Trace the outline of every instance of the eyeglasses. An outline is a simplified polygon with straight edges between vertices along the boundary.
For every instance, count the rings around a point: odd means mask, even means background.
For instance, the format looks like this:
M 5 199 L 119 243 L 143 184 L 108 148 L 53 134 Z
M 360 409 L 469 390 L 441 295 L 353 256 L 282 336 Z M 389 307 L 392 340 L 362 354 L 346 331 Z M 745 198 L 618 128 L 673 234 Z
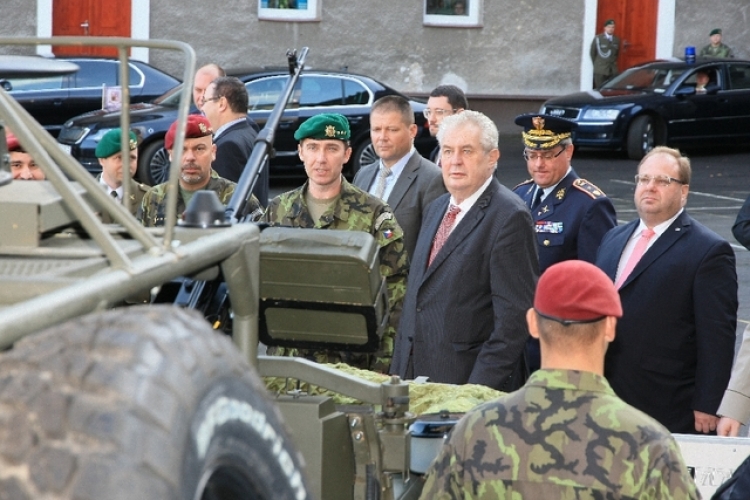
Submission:
M 566 146 L 562 146 L 562 149 L 558 153 L 554 154 L 551 152 L 542 153 L 538 154 L 533 154 L 526 150 L 524 150 L 523 155 L 524 159 L 528 161 L 535 161 L 539 159 L 546 161 L 548 161 L 559 156 L 566 150 Z
M 432 114 L 435 114 L 436 117 L 442 117 L 446 115 L 455 113 L 458 109 L 441 109 L 439 108 L 435 109 L 425 108 L 423 112 L 424 117 L 429 119 Z
M 204 104 L 206 102 L 217 101 L 223 97 L 223 96 L 219 95 L 221 96 L 217 96 L 209 98 L 204 97 L 203 100 Z
M 652 179 L 657 187 L 667 187 L 673 182 L 680 184 L 686 184 L 681 180 L 664 175 L 653 176 L 647 175 L 636 175 L 634 179 L 636 184 L 640 186 L 647 186 L 651 183 Z

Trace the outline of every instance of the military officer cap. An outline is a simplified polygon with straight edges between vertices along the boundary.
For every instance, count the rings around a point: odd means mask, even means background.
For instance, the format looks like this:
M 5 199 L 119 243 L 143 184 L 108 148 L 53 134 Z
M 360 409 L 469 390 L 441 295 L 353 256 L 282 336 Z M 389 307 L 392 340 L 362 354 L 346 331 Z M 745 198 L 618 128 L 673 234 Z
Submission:
M 578 125 L 574 122 L 566 119 L 548 115 L 534 114 L 527 114 L 516 117 L 515 123 L 525 128 L 522 134 L 525 146 L 530 149 L 551 149 L 563 140 L 571 137 L 572 130 Z
M 613 19 L 609 19 L 605 21 L 604 26 L 607 27 L 605 26 L 615 25 L 615 21 Z
M 6 140 L 7 148 L 8 152 L 26 152 L 21 146 L 18 140 L 14 134 L 10 132 L 6 132 Z
M 350 129 L 348 120 L 343 115 L 336 113 L 326 113 L 313 116 L 304 122 L 294 134 L 294 138 L 298 141 L 308 138 L 317 139 L 336 139 L 346 141 L 350 140 Z
M 722 30 L 718 28 L 712 29 L 709 36 L 718 35 L 716 34 L 720 35 L 722 34 Z
M 210 123 L 205 116 L 197 114 L 191 114 L 187 116 L 185 138 L 198 138 L 208 136 L 214 134 Z M 165 148 L 169 150 L 173 149 L 178 122 L 174 121 L 168 130 L 165 137 Z
M 579 260 L 568 260 L 550 266 L 541 276 L 538 282 L 534 300 L 534 308 L 541 316 L 563 323 L 582 323 L 598 321 L 608 316 L 622 317 L 622 309 L 619 294 L 612 281 L 605 273 L 592 264 Z
M 116 128 L 107 132 L 98 143 L 95 150 L 95 156 L 98 158 L 107 158 L 119 152 L 120 152 L 121 130 L 120 128 Z M 129 148 L 131 151 L 137 149 L 137 139 L 134 131 L 129 131 Z

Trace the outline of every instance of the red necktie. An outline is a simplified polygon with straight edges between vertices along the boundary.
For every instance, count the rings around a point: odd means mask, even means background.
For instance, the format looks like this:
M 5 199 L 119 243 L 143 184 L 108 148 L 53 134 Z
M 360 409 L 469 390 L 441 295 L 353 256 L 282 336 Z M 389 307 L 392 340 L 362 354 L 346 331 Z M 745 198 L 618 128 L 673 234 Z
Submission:
M 647 249 L 649 241 L 656 233 L 651 229 L 646 228 L 641 233 L 640 237 L 635 246 L 619 278 L 615 284 L 615 285 L 618 290 L 632 271 Z
M 450 231 L 454 224 L 457 216 L 461 210 L 458 206 L 451 204 L 448 211 L 443 218 L 434 238 L 428 262 L 428 267 L 429 267 L 448 238 Z

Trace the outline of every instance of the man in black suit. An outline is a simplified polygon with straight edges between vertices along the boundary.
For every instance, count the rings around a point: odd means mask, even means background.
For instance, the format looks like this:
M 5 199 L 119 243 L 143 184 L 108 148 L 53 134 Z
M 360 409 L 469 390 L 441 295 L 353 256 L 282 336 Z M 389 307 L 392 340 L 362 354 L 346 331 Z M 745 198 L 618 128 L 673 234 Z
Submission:
M 374 103 L 370 115 L 370 130 L 373 146 L 380 160 L 364 167 L 355 175 L 353 182 L 356 186 L 386 201 L 393 211 L 404 233 L 405 247 L 410 258 L 415 249 L 424 210 L 430 202 L 446 192 L 440 171 L 433 163 L 425 159 L 415 150 L 413 143 L 417 130 L 414 120 L 414 113 L 408 101 L 401 96 L 384 96 Z
M 468 108 L 468 101 L 463 91 L 458 87 L 454 85 L 440 85 L 431 92 L 427 102 L 427 106 L 423 112 L 425 117 L 428 121 L 430 134 L 436 138 L 440 124 L 445 117 L 461 112 Z M 439 166 L 440 164 L 440 147 L 436 146 L 430 155 L 429 159 Z
M 716 413 L 729 380 L 734 351 L 738 301 L 734 252 L 727 241 L 690 217 L 685 211 L 691 175 L 690 161 L 676 150 L 658 146 L 645 156 L 639 165 L 634 198 L 639 219 L 609 231 L 601 243 L 596 263 L 618 285 L 624 313 L 617 325 L 617 334 L 606 355 L 605 375 L 618 395 L 627 402 L 651 416 L 675 433 L 710 433 L 715 431 L 718 421 Z
M 432 381 L 456 384 L 475 383 L 506 391 L 518 389 L 524 382 L 523 350 L 528 334 L 525 322 L 526 311 L 531 307 L 538 268 L 536 245 L 530 213 L 521 199 L 497 181 L 494 174 L 499 157 L 497 128 L 489 118 L 475 111 L 466 111 L 445 118 L 438 134 L 443 161 L 442 174 L 448 193 L 435 200 L 426 211 L 409 272 L 405 302 L 397 335 L 391 372 L 405 378 L 428 376 Z
M 217 149 L 216 157 L 211 167 L 223 178 L 237 183 L 251 154 L 257 134 L 257 125 L 247 116 L 248 94 L 244 83 L 234 77 L 220 77 L 209 84 L 204 95 L 202 111 L 209 120 L 214 131 L 214 143 Z M 269 189 L 269 178 L 268 165 L 265 165 L 252 191 L 263 207 L 267 205 Z

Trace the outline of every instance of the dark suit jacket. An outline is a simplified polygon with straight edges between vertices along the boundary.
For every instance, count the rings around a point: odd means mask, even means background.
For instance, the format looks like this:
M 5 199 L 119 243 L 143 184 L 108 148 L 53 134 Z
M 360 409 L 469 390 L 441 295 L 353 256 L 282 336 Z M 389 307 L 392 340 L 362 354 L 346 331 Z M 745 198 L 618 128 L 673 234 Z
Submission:
M 737 241 L 750 250 L 750 195 L 741 207 L 734 224 L 732 228 L 732 232 Z
M 646 252 L 620 288 L 624 316 L 618 321 L 615 341 L 609 346 L 605 362 L 605 375 L 618 395 L 627 402 L 658 420 L 672 432 L 694 433 L 694 410 L 715 415 L 728 382 L 733 359 L 738 301 L 735 256 L 728 242 L 683 212 Z M 601 244 L 596 264 L 614 280 L 620 258 L 626 243 L 638 226 L 639 219 L 609 231 Z
M 494 179 L 453 231 L 429 268 L 427 262 L 432 241 L 449 203 L 449 195 L 445 194 L 430 205 L 426 212 L 409 272 L 407 292 L 394 350 L 391 372 L 405 378 L 427 375 L 432 381 L 456 384 L 475 383 L 506 391 L 518 388 L 523 382 L 522 352 L 528 335 L 525 319 L 526 310 L 531 307 L 538 270 L 535 241 L 530 214 L 520 198 Z
M 233 125 L 219 135 L 214 142 L 217 146 L 216 159 L 212 162 L 212 167 L 221 177 L 234 182 L 238 181 L 251 154 L 257 134 L 249 119 Z M 268 166 L 266 164 L 252 191 L 263 207 L 267 207 L 269 191 L 269 177 Z
M 615 210 L 611 200 L 594 185 L 578 177 L 574 170 L 570 172 L 531 214 L 534 221 L 538 245 L 540 272 L 544 272 L 551 265 L 565 260 L 578 259 L 594 263 L 601 240 L 608 231 L 617 225 Z M 515 187 L 514 190 L 530 208 L 536 185 L 530 180 Z
M 414 253 L 424 211 L 429 203 L 446 192 L 441 171 L 431 162 L 422 157 L 418 152 L 414 152 L 401 173 L 386 201 L 393 210 L 397 221 L 403 230 L 405 247 L 410 258 Z M 362 189 L 368 191 L 377 177 L 379 169 L 379 161 L 362 168 L 354 177 L 353 183 Z

